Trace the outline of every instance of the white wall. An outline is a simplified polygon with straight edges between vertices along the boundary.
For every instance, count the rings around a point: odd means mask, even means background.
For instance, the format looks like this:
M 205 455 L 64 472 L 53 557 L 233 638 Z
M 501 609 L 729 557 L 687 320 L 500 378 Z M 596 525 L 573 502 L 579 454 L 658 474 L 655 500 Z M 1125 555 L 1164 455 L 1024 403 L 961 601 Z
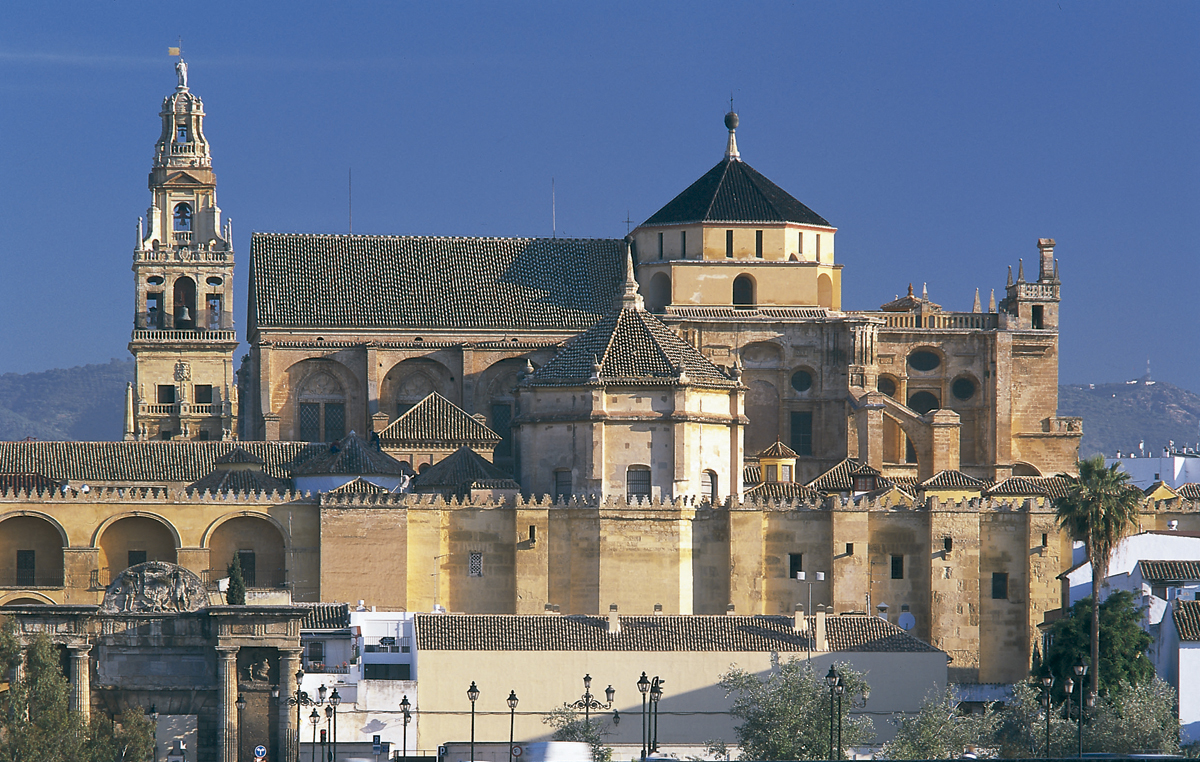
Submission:
M 1144 490 L 1160 479 L 1173 489 L 1188 483 L 1200 482 L 1200 455 L 1191 454 L 1166 457 L 1132 457 L 1124 454 L 1121 458 L 1105 458 L 1105 464 L 1110 467 L 1115 463 L 1120 464 L 1120 468 L 1130 475 L 1130 483 Z

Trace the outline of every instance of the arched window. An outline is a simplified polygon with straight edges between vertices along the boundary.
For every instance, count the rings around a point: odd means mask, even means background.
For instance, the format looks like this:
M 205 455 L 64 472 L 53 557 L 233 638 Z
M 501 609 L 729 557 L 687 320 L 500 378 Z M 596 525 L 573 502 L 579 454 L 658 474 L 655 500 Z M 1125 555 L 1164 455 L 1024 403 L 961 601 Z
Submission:
M 660 273 L 655 274 L 651 280 L 650 285 L 650 291 L 648 303 L 648 311 L 658 313 L 663 312 L 666 306 L 672 303 L 671 284 L 671 278 L 665 273 Z
M 309 442 L 327 442 L 340 440 L 345 434 L 345 395 L 341 385 L 334 377 L 327 373 L 321 372 L 306 380 L 303 385 L 303 390 L 299 396 L 298 425 L 299 440 Z
M 192 231 L 192 210 L 189 204 L 185 202 L 181 202 L 175 206 L 174 211 L 175 231 Z
M 637 500 L 651 497 L 651 472 L 648 466 L 641 465 L 629 466 L 626 473 L 627 489 L 627 500 Z
M 734 307 L 751 308 L 755 306 L 755 285 L 753 279 L 748 275 L 738 275 L 733 284 L 732 294 Z
M 917 413 L 923 415 L 929 412 L 940 408 L 940 402 L 937 396 L 931 392 L 927 391 L 917 391 L 910 395 L 908 402 L 908 406 Z
M 196 327 L 196 286 L 194 281 L 186 276 L 181 276 L 174 281 L 173 287 L 174 327 L 178 329 L 191 329 Z
M 718 477 L 714 470 L 704 470 L 701 475 L 700 491 L 702 499 L 707 499 L 715 505 L 718 501 Z

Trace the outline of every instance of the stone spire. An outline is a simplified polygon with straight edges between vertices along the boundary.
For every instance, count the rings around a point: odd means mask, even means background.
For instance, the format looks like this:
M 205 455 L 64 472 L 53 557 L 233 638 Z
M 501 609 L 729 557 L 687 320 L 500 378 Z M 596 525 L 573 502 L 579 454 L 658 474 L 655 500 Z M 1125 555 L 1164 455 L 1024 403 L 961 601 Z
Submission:
M 735 133 L 739 122 L 739 118 L 736 112 L 730 111 L 725 116 L 724 121 L 729 133 L 727 147 L 725 155 L 726 159 L 735 160 L 740 160 L 740 156 L 737 145 Z
M 981 309 L 980 292 L 978 288 L 976 288 L 974 298 L 972 310 L 973 313 L 980 313 Z
M 634 267 L 630 244 L 626 240 L 626 257 L 625 278 L 621 292 L 617 299 L 615 306 L 616 310 L 625 310 L 630 309 L 640 311 L 645 311 L 644 301 L 638 290 L 638 285 L 634 273 Z
M 997 311 L 994 288 L 993 288 L 990 295 L 988 311 L 990 313 L 996 313 Z

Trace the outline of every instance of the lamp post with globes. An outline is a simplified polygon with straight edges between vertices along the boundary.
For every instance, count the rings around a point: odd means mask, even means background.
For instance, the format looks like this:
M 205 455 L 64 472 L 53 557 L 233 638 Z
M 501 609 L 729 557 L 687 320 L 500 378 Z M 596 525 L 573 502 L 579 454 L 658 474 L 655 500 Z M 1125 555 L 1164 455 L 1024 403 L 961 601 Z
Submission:
M 648 728 L 646 711 L 647 709 L 647 696 L 651 683 L 647 676 L 646 672 L 643 671 L 636 685 L 642 696 L 642 738 L 641 759 L 645 760 L 647 753 L 647 728 Z
M 407 762 L 407 729 L 411 718 L 410 707 L 412 706 L 405 693 L 400 703 L 400 707 L 402 711 L 403 730 L 402 745 L 402 753 L 404 762 Z
M 475 762 L 475 707 L 477 699 L 479 698 L 480 692 L 476 685 L 475 681 L 472 681 L 470 686 L 467 692 L 467 696 L 471 704 L 471 719 L 470 742 L 470 762 Z
M 1081 657 L 1080 662 L 1073 667 L 1074 674 L 1079 678 L 1079 691 L 1077 725 L 1078 731 L 1078 754 L 1081 758 L 1083 753 L 1082 732 L 1082 725 L 1084 710 L 1084 703 L 1085 683 L 1083 679 L 1087 674 L 1088 666 Z M 1069 698 L 1074 686 L 1075 681 L 1068 677 L 1066 685 Z
M 659 703 L 663 693 L 662 686 L 666 681 L 655 675 L 651 683 L 650 693 L 652 733 L 650 747 L 650 753 L 653 754 L 658 751 L 658 725 Z
M 509 762 L 513 762 L 514 729 L 515 731 L 515 711 L 518 705 L 519 700 L 514 690 L 510 690 L 510 694 L 506 701 L 510 711 L 510 731 L 509 754 Z
M 1041 678 L 1040 683 L 1042 690 L 1041 702 L 1044 708 L 1046 717 L 1045 746 L 1045 757 L 1049 759 L 1050 753 L 1050 738 L 1051 708 L 1052 704 L 1050 691 L 1054 683 L 1054 679 L 1050 674 Z
M 330 729 L 334 713 L 332 706 L 327 704 L 325 707 L 326 729 L 322 732 L 329 738 L 325 739 L 332 744 L 333 740 Z M 326 753 L 324 740 L 322 746 L 322 753 L 324 758 L 324 762 L 332 762 L 333 756 L 332 746 L 330 746 L 330 751 Z
M 320 722 L 320 712 L 314 707 L 310 716 L 309 719 L 313 729 L 313 738 L 311 752 L 311 762 L 316 762 L 317 736 L 317 729 Z
M 605 689 L 606 703 L 600 703 L 590 692 L 590 687 L 592 680 L 590 674 L 586 674 L 583 679 L 585 687 L 585 691 L 580 700 L 574 702 L 570 706 L 575 709 L 583 709 L 585 713 L 585 722 L 590 728 L 590 709 L 606 710 L 611 708 L 615 694 L 615 690 L 611 684 Z
M 305 673 L 302 669 L 295 672 L 296 686 L 296 691 L 286 699 L 287 706 L 296 706 L 296 735 L 295 762 L 300 762 L 300 734 L 302 726 L 302 706 L 314 706 L 319 704 L 311 698 L 307 692 L 301 689 L 301 684 Z M 272 689 L 273 697 L 278 697 L 278 686 Z M 323 689 L 321 699 L 324 700 Z
M 329 704 L 332 708 L 332 713 L 333 725 L 331 742 L 332 750 L 332 762 L 337 762 L 337 709 L 341 702 L 341 698 L 336 687 L 334 687 L 329 697 Z
M 830 738 L 829 743 L 830 759 L 840 759 L 840 747 L 837 751 L 838 756 L 834 757 L 834 743 L 835 739 L 834 730 L 834 708 L 836 689 L 841 682 L 841 676 L 831 664 L 829 671 L 825 677 L 826 682 L 830 689 Z

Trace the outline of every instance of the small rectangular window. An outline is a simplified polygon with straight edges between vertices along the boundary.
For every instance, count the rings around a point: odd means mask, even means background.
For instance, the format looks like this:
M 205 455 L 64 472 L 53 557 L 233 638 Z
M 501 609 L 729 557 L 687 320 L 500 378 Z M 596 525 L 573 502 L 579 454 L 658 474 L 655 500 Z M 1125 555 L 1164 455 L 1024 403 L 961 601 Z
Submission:
M 299 441 L 310 442 L 321 441 L 320 430 L 320 403 L 299 403 Z
M 726 230 L 726 258 L 733 258 L 734 254 L 734 244 L 733 242 L 734 230 Z
M 815 237 L 816 239 L 815 256 L 817 261 L 820 262 L 821 252 L 821 234 L 817 233 Z
M 788 483 L 792 482 L 792 466 L 784 464 L 780 466 L 780 481 L 783 482 Z
M 363 676 L 365 680 L 411 680 L 411 664 L 364 663 L 363 667 L 364 671 Z
M 483 577 L 482 561 L 483 552 L 470 552 L 468 560 L 468 575 L 471 577 Z
M 254 550 L 238 550 L 237 555 L 241 568 L 243 579 L 246 587 L 255 587 L 257 582 L 256 577 L 256 555 Z
M 221 324 L 222 298 L 220 294 L 208 294 L 206 302 L 207 306 L 206 327 L 210 330 L 220 330 Z
M 649 497 L 651 493 L 651 471 L 647 468 L 631 468 L 627 470 L 627 498 L 640 498 Z
M 904 579 L 904 555 L 891 555 L 891 579 Z
M 176 400 L 176 390 L 174 385 L 157 385 L 157 396 L 158 404 L 174 404 Z
M 812 434 L 813 422 L 813 413 L 809 411 L 792 411 L 790 417 L 791 438 L 790 446 L 799 456 L 811 456 L 813 452 L 813 438 Z
M 799 230 L 798 237 L 798 257 L 803 260 L 804 240 L 804 232 Z
M 845 548 L 845 555 L 850 556 L 854 556 L 854 543 L 846 543 Z
M 664 257 L 664 233 L 660 232 L 658 235 L 658 257 L 661 261 Z
M 789 567 L 789 578 L 796 579 L 798 574 L 803 571 L 803 553 L 788 553 Z
M 34 586 L 36 583 L 36 554 L 35 550 L 16 550 L 16 584 L 22 586 Z
M 194 400 L 196 404 L 213 404 L 213 389 L 212 385 L 202 384 L 197 384 L 194 388 Z
M 1048 533 L 1042 533 L 1041 538 L 1041 543 L 1042 547 L 1048 547 Z
M 127 554 L 127 567 L 130 567 L 147 562 L 148 558 L 147 550 L 129 550 Z
M 756 258 L 763 258 L 763 230 L 756 230 Z
M 554 472 L 554 494 L 555 498 L 569 499 L 572 494 L 572 472 L 568 470 L 558 470 Z
M 325 659 L 325 643 L 322 641 L 312 641 L 307 644 L 307 656 L 310 661 L 323 663 Z
M 953 538 L 949 536 L 943 537 L 943 550 L 948 553 L 953 551 Z
M 162 317 L 163 311 L 162 307 L 163 297 L 162 293 L 158 292 L 147 293 L 146 328 L 152 330 L 159 330 L 163 328 Z
M 336 441 L 342 439 L 345 435 L 345 415 L 343 403 L 324 403 L 324 410 L 325 415 L 324 426 L 324 441 Z
M 1008 573 L 1000 572 L 992 573 L 992 598 L 999 600 L 1008 599 Z
M 765 466 L 765 481 L 770 482 L 778 482 L 778 477 L 777 466 L 773 464 Z
M 1041 305 L 1033 305 L 1031 313 L 1031 321 L 1033 329 L 1044 329 L 1044 307 Z
M 680 254 L 681 258 L 686 259 L 687 248 L 686 243 L 687 236 L 686 235 L 686 230 L 682 230 L 680 233 Z

